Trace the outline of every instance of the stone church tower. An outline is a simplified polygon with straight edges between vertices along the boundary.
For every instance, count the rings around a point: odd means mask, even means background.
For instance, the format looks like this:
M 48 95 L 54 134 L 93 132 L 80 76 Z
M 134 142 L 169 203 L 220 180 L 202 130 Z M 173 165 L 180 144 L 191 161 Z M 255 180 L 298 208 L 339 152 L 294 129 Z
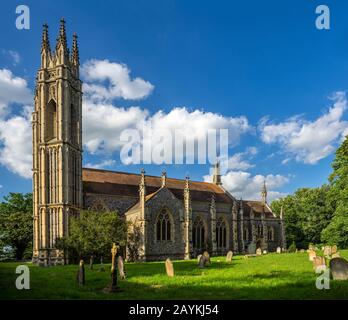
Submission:
M 38 71 L 36 80 L 35 107 L 32 118 L 33 138 L 33 186 L 34 228 L 33 262 L 41 265 L 58 264 L 65 263 L 63 253 L 56 249 L 55 243 L 57 238 L 61 238 L 67 234 L 69 216 L 75 215 L 82 206 L 82 84 L 79 78 L 79 55 L 76 35 L 74 33 L 71 54 L 68 50 L 64 19 L 61 19 L 55 51 L 51 51 L 48 33 L 48 26 L 44 24 L 43 29 L 41 49 L 41 65 Z

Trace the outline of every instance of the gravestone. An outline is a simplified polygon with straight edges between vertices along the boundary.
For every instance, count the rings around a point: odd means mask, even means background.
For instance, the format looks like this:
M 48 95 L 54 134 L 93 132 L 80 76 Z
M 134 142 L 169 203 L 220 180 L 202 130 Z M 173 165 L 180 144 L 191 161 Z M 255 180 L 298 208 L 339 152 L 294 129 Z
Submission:
M 227 255 L 226 256 L 226 262 L 230 263 L 232 261 L 233 253 L 232 251 L 228 251 Z
M 279 247 L 278 246 L 276 251 L 279 255 L 281 252 L 281 248 Z
M 348 280 L 348 261 L 343 258 L 334 258 L 330 260 L 330 269 L 332 276 L 333 279 L 336 280 Z
M 85 276 L 84 261 L 82 260 L 80 260 L 79 267 L 77 274 L 77 281 L 79 286 L 83 286 L 85 283 Z
M 120 277 L 120 279 L 125 279 L 126 277 L 124 267 L 124 261 L 122 256 L 119 256 L 117 260 L 118 269 Z
M 306 250 L 302 249 L 301 248 L 300 253 L 305 253 L 305 251 Z
M 268 253 L 267 250 L 263 250 L 263 254 L 267 254 Z
M 106 293 L 111 293 L 121 291 L 118 287 L 117 284 L 117 272 L 116 255 L 119 249 L 119 245 L 115 243 L 114 242 L 111 251 L 111 255 L 112 259 L 111 264 L 111 281 L 109 285 L 103 290 Z
M 335 246 L 332 246 L 331 250 L 331 254 L 333 254 L 337 253 L 338 247 L 337 249 L 337 245 L 333 245 Z
M 313 258 L 313 266 L 314 270 L 317 270 L 318 266 L 319 267 L 325 266 L 326 268 L 325 257 L 324 257 L 317 256 Z
M 310 244 L 308 248 L 309 251 L 314 251 L 314 245 Z
M 208 252 L 209 251 L 204 251 L 203 256 L 204 256 L 206 260 L 206 264 L 210 264 L 209 265 L 211 264 L 210 256 Z
M 249 244 L 248 249 L 248 253 L 251 254 L 255 254 L 256 250 L 256 245 L 254 243 L 250 243 L 252 244 Z
M 204 268 L 205 268 L 207 262 L 207 258 L 203 255 L 201 255 L 199 262 L 199 268 L 203 269 Z
M 313 261 L 314 257 L 316 257 L 316 252 L 314 250 L 310 250 L 309 253 L 309 261 Z
M 333 259 L 334 258 L 339 258 L 340 257 L 340 253 L 339 252 L 335 252 L 337 253 L 332 254 L 331 258 Z
M 197 259 L 198 265 L 202 256 L 201 253 L 200 255 L 198 255 Z
M 324 249 L 324 253 L 323 251 L 324 255 L 325 256 L 331 256 L 331 246 L 325 246 Z
M 258 255 L 258 256 L 262 255 L 262 251 L 261 248 L 258 248 L 256 251 L 256 255 Z
M 173 264 L 169 258 L 168 259 L 167 258 L 165 262 L 166 272 L 168 277 L 174 277 L 174 269 Z

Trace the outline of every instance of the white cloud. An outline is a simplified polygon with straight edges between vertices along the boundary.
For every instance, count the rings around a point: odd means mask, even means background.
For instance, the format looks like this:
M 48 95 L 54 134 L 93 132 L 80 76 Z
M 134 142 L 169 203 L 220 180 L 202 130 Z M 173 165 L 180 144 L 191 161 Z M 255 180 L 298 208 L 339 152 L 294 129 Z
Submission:
M 116 161 L 111 159 L 108 159 L 94 164 L 90 163 L 85 164 L 84 167 L 98 169 L 102 169 L 108 167 L 110 167 L 116 164 Z
M 178 107 L 173 109 L 167 113 L 163 111 L 159 111 L 152 115 L 148 110 L 139 107 L 121 108 L 105 103 L 98 103 L 85 99 L 83 103 L 83 138 L 84 144 L 87 150 L 92 153 L 111 153 L 120 149 L 125 143 L 120 141 L 120 133 L 126 129 L 137 129 L 141 136 L 143 128 L 151 128 L 152 132 L 151 141 L 156 138 L 156 134 L 162 130 L 168 130 L 174 138 L 174 130 L 181 130 L 184 135 L 195 139 L 195 141 L 202 141 L 207 139 L 207 131 L 211 129 L 228 129 L 230 145 L 234 145 L 239 142 L 240 136 L 250 130 L 250 125 L 245 117 L 225 117 L 219 114 L 197 110 L 190 111 L 184 107 Z
M 259 128 L 261 132 L 261 137 L 262 141 L 268 144 L 275 143 L 281 145 L 285 152 L 290 154 L 296 161 L 310 164 L 314 164 L 326 157 L 334 151 L 339 141 L 343 134 L 348 133 L 348 122 L 341 119 L 347 107 L 347 100 L 344 92 L 336 92 L 330 99 L 334 101 L 333 106 L 324 114 L 314 121 L 307 121 L 299 116 L 293 117 L 281 123 L 275 124 L 269 123 L 268 119 L 263 119 L 260 123 Z
M 261 175 L 256 175 L 252 176 L 251 173 L 243 171 L 230 171 L 221 177 L 222 179 L 223 187 L 231 193 L 234 197 L 238 198 L 242 198 L 248 200 L 261 200 L 260 192 L 264 181 L 266 181 L 267 190 L 268 194 L 267 198 L 269 203 L 273 200 L 281 197 L 286 195 L 276 190 L 281 187 L 289 181 L 289 178 L 279 174 L 275 175 L 271 174 L 265 176 Z M 212 175 L 208 175 L 203 177 L 204 181 L 211 182 L 212 180 Z
M 123 144 L 120 140 L 120 135 L 123 130 L 130 128 L 135 128 L 137 124 L 145 119 L 148 113 L 148 112 L 138 107 L 124 108 L 119 108 L 110 104 L 98 103 L 95 104 L 88 100 L 83 100 L 83 142 L 87 150 L 91 153 L 111 153 L 119 149 Z
M 32 94 L 30 90 L 27 85 L 27 81 L 22 78 L 14 76 L 10 70 L 6 69 L 0 69 L 0 118 L 2 118 L 9 113 L 9 105 L 12 103 L 16 103 L 23 104 L 32 103 Z
M 247 157 L 250 159 L 258 153 L 257 148 L 253 147 L 248 147 L 244 152 L 233 154 L 228 160 L 228 164 L 227 168 L 230 170 L 246 170 L 253 167 L 255 166 L 248 161 L 243 158 Z
M 25 178 L 29 178 L 33 175 L 31 171 L 32 165 L 32 140 L 31 117 L 32 107 L 24 107 L 22 115 L 14 116 L 6 120 L 0 120 L 0 164 L 4 166 L 9 170 Z
M 106 60 L 100 60 L 92 59 L 84 63 L 81 69 L 81 73 L 84 79 L 83 91 L 91 100 L 98 101 L 110 101 L 116 98 L 122 98 L 128 100 L 142 99 L 148 96 L 153 91 L 154 87 L 150 82 L 146 81 L 141 78 L 137 77 L 133 79 L 130 78 L 130 71 L 126 65 L 113 62 Z M 107 87 L 105 84 L 107 81 Z

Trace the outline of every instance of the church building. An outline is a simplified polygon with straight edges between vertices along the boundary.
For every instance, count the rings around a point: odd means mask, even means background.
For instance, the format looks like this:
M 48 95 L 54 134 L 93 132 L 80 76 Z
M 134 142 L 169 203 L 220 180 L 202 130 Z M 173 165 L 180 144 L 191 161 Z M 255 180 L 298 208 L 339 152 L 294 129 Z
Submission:
M 68 49 L 64 19 L 62 19 L 55 50 L 51 51 L 47 24 L 43 28 L 41 51 L 41 64 L 37 74 L 35 93 L 34 110 L 32 117 L 33 141 L 33 219 L 34 225 L 33 262 L 41 265 L 64 264 L 63 253 L 56 248 L 56 239 L 65 236 L 69 233 L 69 218 L 77 216 L 81 209 L 117 211 L 120 216 L 130 222 L 129 238 L 126 252 L 128 260 L 147 261 L 162 260 L 166 258 L 177 259 L 190 259 L 207 250 L 213 255 L 222 255 L 231 250 L 235 253 L 255 253 L 256 248 L 269 251 L 275 251 L 277 247 L 285 248 L 286 244 L 282 212 L 279 218 L 273 213 L 267 202 L 267 192 L 265 182 L 262 187 L 260 200 L 238 200 L 223 187 L 218 162 L 215 166 L 212 182 L 201 182 L 167 177 L 165 172 L 158 176 L 149 176 L 143 171 L 139 174 L 82 168 L 82 83 L 79 76 L 79 54 L 76 34 L 73 35 L 72 48 Z

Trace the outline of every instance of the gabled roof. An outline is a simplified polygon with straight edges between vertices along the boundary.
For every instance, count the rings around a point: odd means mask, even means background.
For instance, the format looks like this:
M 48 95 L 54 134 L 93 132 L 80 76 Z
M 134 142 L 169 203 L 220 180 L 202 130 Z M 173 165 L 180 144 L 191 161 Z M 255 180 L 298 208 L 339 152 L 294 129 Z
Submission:
M 271 209 L 266 202 L 266 205 L 263 205 L 262 201 L 247 200 L 243 200 L 242 202 L 243 204 L 243 208 L 244 212 L 250 214 L 250 210 L 252 209 L 255 215 L 262 214 L 264 211 L 266 216 L 270 216 L 274 217 L 274 215 Z
M 140 174 L 129 173 L 104 170 L 87 168 L 83 168 L 82 172 L 83 188 L 84 193 L 89 193 L 128 196 L 138 198 L 139 196 L 139 188 Z M 215 196 L 215 202 L 233 203 L 231 197 L 219 186 L 212 183 L 206 182 L 190 181 L 190 196 L 193 201 L 210 201 L 213 193 Z M 166 178 L 166 187 L 179 199 L 183 199 L 183 192 L 185 185 L 185 179 Z M 162 186 L 161 177 L 146 175 L 146 189 L 148 195 L 155 192 Z

